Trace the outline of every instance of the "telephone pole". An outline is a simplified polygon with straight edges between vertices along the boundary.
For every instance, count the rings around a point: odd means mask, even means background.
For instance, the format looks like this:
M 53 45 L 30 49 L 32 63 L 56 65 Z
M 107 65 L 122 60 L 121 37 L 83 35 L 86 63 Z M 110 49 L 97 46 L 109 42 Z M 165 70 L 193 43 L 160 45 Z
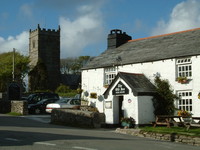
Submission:
M 11 77 L 13 77 L 13 81 L 15 81 L 15 48 L 13 48 L 13 73 L 12 71 L 13 76 Z

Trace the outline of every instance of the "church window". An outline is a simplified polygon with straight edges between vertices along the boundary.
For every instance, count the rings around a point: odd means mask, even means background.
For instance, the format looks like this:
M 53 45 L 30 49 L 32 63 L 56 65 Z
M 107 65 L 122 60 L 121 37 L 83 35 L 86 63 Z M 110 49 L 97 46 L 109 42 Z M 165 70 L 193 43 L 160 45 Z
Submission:
M 33 40 L 32 43 L 32 48 L 35 48 L 35 40 Z

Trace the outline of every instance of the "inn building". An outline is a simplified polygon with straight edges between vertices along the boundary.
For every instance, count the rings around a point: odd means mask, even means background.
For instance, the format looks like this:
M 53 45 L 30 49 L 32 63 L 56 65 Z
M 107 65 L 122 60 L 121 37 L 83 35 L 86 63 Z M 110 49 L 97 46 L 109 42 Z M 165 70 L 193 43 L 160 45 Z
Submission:
M 136 124 L 146 124 L 155 120 L 154 111 L 152 100 L 154 94 L 156 93 L 154 83 L 155 76 L 158 76 L 162 79 L 167 79 L 174 91 L 181 99 L 174 102 L 177 109 L 190 111 L 195 116 L 200 116 L 200 73 L 199 69 L 200 65 L 200 28 L 167 34 L 138 39 L 134 39 L 130 36 L 118 29 L 112 30 L 109 32 L 107 40 L 107 48 L 103 53 L 96 57 L 86 66 L 82 70 L 82 90 L 83 88 L 82 98 L 89 101 L 90 105 L 97 107 L 100 112 L 105 113 L 106 119 L 106 124 L 119 124 L 121 117 L 132 117 L 136 120 Z M 180 77 L 186 77 L 186 80 L 182 81 L 176 80 Z

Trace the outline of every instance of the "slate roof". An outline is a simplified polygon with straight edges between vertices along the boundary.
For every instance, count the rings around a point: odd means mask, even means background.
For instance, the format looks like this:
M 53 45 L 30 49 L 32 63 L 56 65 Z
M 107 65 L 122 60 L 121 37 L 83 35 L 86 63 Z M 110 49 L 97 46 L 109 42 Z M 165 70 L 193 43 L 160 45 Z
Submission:
M 108 49 L 100 55 L 96 57 L 83 68 L 81 69 L 90 69 L 107 67 L 115 65 L 121 65 L 139 63 L 149 62 L 167 59 L 199 55 L 200 53 L 200 28 L 196 28 L 198 29 L 187 30 L 185 31 L 168 34 L 146 38 L 138 39 L 129 41 L 126 43 L 116 48 L 110 49 Z
M 144 74 L 127 73 L 123 72 L 119 72 L 113 81 L 109 86 L 106 91 L 105 91 L 103 95 L 106 96 L 109 92 L 113 85 L 117 82 L 119 78 L 123 79 L 129 86 L 132 90 L 132 91 L 135 96 L 142 95 L 154 95 L 156 93 L 156 89 L 154 85 L 146 78 Z

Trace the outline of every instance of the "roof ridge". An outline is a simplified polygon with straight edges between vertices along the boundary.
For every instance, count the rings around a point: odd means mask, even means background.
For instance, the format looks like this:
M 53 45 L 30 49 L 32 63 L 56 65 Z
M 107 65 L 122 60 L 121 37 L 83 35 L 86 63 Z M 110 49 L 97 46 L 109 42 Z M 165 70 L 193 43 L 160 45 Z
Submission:
M 127 41 L 129 42 L 140 41 L 141 40 L 150 39 L 160 37 L 171 35 L 176 34 L 188 32 L 193 31 L 200 30 L 200 28 L 197 28 L 193 29 L 186 30 L 175 32 L 164 34 L 152 36 L 143 38 L 135 39 Z

